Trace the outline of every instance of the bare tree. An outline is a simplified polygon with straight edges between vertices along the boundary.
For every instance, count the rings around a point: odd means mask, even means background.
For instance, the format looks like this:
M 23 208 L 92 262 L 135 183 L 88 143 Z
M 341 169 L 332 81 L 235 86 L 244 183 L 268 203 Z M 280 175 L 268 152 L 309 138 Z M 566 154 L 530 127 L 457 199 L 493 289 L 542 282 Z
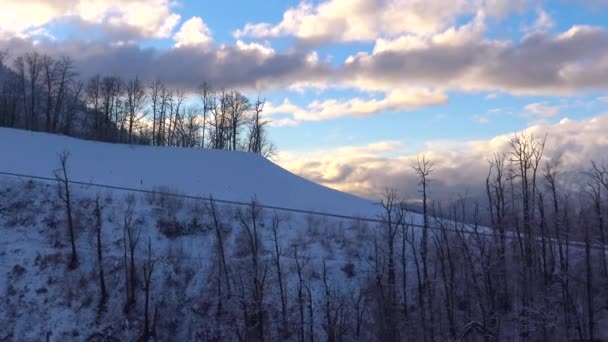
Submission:
M 305 296 L 304 292 L 305 284 L 303 276 L 303 270 L 306 265 L 309 261 L 309 256 L 302 257 L 298 252 L 298 247 L 294 245 L 294 258 L 298 280 L 297 287 L 297 298 L 299 313 L 299 341 L 304 342 L 305 340 Z
M 282 253 L 282 248 L 280 245 L 278 234 L 280 221 L 278 216 L 276 213 L 273 217 L 271 226 L 272 232 L 272 239 L 274 243 L 274 255 L 273 257 L 276 269 L 277 275 L 277 280 L 279 287 L 280 292 L 281 308 L 282 328 L 282 332 L 283 336 L 287 336 L 288 330 L 287 314 L 286 293 L 285 294 L 283 275 L 281 259 Z
M 63 122 L 61 122 L 61 129 L 64 134 L 70 135 L 76 111 L 82 109 L 81 102 L 81 96 L 83 89 L 84 85 L 82 81 L 73 82 L 70 91 L 66 91 L 67 96 L 66 97 L 65 114 Z
M 112 127 L 112 122 L 114 121 L 113 116 L 116 110 L 115 107 L 117 107 L 117 99 L 119 91 L 121 81 L 115 77 L 106 76 L 101 79 L 101 84 L 100 88 L 101 92 L 102 110 L 103 108 L 104 119 L 103 126 L 101 130 L 103 133 L 99 134 L 103 139 L 107 140 L 111 139 L 110 134 Z
M 68 86 L 74 82 L 74 78 L 79 74 L 74 69 L 74 61 L 69 57 L 61 57 L 56 64 L 56 69 L 57 87 L 53 120 L 51 128 L 53 131 L 57 130 L 61 110 L 65 104 L 68 91 Z M 78 94 L 82 85 L 78 81 L 73 87 L 78 90 Z M 72 122 L 68 112 L 67 122 Z M 69 108 L 65 109 L 69 112 Z M 78 96 L 74 97 L 78 99 Z
M 249 322 L 245 322 L 247 327 L 255 330 L 254 339 L 263 341 L 265 338 L 265 323 L 264 319 L 265 313 L 264 299 L 265 289 L 265 283 L 268 267 L 268 263 L 263 260 L 261 256 L 263 246 L 259 231 L 261 209 L 257 204 L 254 199 L 245 213 L 239 213 L 239 219 L 242 227 L 246 233 L 249 246 L 249 250 L 251 259 L 252 289 L 252 301 L 255 311 Z
M 90 113 L 92 110 L 93 119 L 93 123 L 92 136 L 93 136 L 99 139 L 101 136 L 102 126 L 100 114 L 101 98 L 101 77 L 98 73 L 88 81 L 86 86 L 85 93 L 86 105 Z
M 46 87 L 46 95 L 47 101 L 45 110 L 46 112 L 46 131 L 50 133 L 52 126 L 52 122 L 51 113 L 53 108 L 53 104 L 54 94 L 53 94 L 56 81 L 57 69 L 57 64 L 55 60 L 51 57 L 47 55 L 42 55 L 41 60 L 43 71 L 44 82 Z
M 132 143 L 132 136 L 134 124 L 136 124 L 141 118 L 145 116 L 145 112 L 143 112 L 144 106 L 146 99 L 146 94 L 144 88 L 142 84 L 136 76 L 135 80 L 132 80 L 127 83 L 126 91 L 127 97 L 128 119 L 128 143 Z
M 229 272 L 227 265 L 225 252 L 224 249 L 224 241 L 223 234 L 224 227 L 220 219 L 213 197 L 210 196 L 207 205 L 207 209 L 212 215 L 213 222 L 212 222 L 216 237 L 216 243 L 218 248 L 217 252 L 219 268 L 218 269 L 218 278 L 217 276 L 218 284 L 218 316 L 222 311 L 222 287 L 221 285 L 222 271 L 225 278 L 225 283 L 226 285 L 228 298 L 231 298 L 231 290 Z
M 69 265 L 69 269 L 75 269 L 78 265 L 78 257 L 76 249 L 74 227 L 72 215 L 71 194 L 69 186 L 68 169 L 68 161 L 70 154 L 66 150 L 58 155 L 60 165 L 60 169 L 55 171 L 55 177 L 58 182 L 58 197 L 64 202 L 66 209 L 66 216 L 67 220 L 71 246 L 71 259 Z
M 499 260 L 501 271 L 500 276 L 501 292 L 501 299 L 505 305 L 509 302 L 509 293 L 507 285 L 506 244 L 506 199 L 505 190 L 506 186 L 505 182 L 506 175 L 505 167 L 506 155 L 501 153 L 495 153 L 493 159 L 489 161 L 490 169 L 486 181 L 486 190 L 488 198 L 492 225 L 498 230 L 499 236 L 498 240 L 499 250 Z
M 0 125 L 4 126 L 13 127 L 17 124 L 20 97 L 19 74 L 10 71 L 6 68 L 4 63 L 9 55 L 7 50 L 0 50 L 0 81 L 2 81 L 0 89 Z
M 18 56 L 14 62 L 15 69 L 17 70 L 19 87 L 21 91 L 20 97 L 23 102 L 23 106 L 22 110 L 24 118 L 24 122 L 25 128 L 30 128 L 30 122 L 28 114 L 27 91 L 27 86 L 26 71 L 25 60 L 23 56 Z
M 245 122 L 245 115 L 250 108 L 250 104 L 248 99 L 238 91 L 234 90 L 229 93 L 228 100 L 228 117 L 230 128 L 230 136 L 232 141 L 231 146 L 231 150 L 237 150 L 238 146 L 237 145 L 238 138 L 241 125 Z
M 603 205 L 603 198 L 602 191 L 603 189 L 608 190 L 605 186 L 608 184 L 608 174 L 598 166 L 596 162 L 592 160 L 591 167 L 588 171 L 584 172 L 588 179 L 587 187 L 589 195 L 591 199 L 597 223 L 601 253 L 601 265 L 602 275 L 604 278 L 608 278 L 608 264 L 606 258 L 606 253 L 605 249 L 606 241 L 606 237 L 604 224 Z
M 137 245 L 141 234 L 141 230 L 139 225 L 134 217 L 134 213 L 135 197 L 129 196 L 127 199 L 127 206 L 124 213 L 123 222 L 123 241 L 125 253 L 125 266 L 127 278 L 127 303 L 125 303 L 125 310 L 128 312 L 135 305 L 136 301 L 135 291 L 136 289 L 137 280 L 135 264 L 135 257 Z M 129 256 L 129 263 L 127 266 L 126 254 L 128 249 Z
M 157 117 L 160 108 L 161 96 L 162 89 L 164 88 L 160 80 L 155 80 L 150 86 L 150 95 L 149 97 L 151 101 L 152 109 L 152 139 L 151 141 L 152 145 L 156 145 L 156 131 Z
M 97 243 L 97 259 L 99 272 L 100 292 L 100 300 L 99 305 L 100 309 L 104 307 L 107 300 L 107 292 L 104 274 L 103 259 L 103 254 L 102 252 L 103 248 L 101 236 L 103 220 L 102 217 L 102 208 L 100 204 L 99 194 L 96 198 L 94 211 L 93 213 L 96 219 L 96 225 L 95 227 Z
M 30 84 L 30 120 L 31 125 L 29 128 L 34 130 L 38 130 L 38 124 L 36 108 L 36 102 L 38 101 L 37 92 L 37 87 L 38 79 L 42 70 L 43 65 L 41 55 L 36 51 L 25 54 L 25 61 L 27 68 Z
M 147 257 L 146 261 L 143 266 L 144 288 L 145 297 L 144 316 L 144 329 L 142 341 L 148 341 L 154 334 L 154 330 L 150 323 L 149 313 L 150 299 L 150 294 L 152 275 L 154 271 L 156 260 L 152 258 L 151 238 L 149 238 L 148 243 L 148 250 Z
M 202 124 L 202 134 L 201 147 L 204 148 L 205 146 L 205 138 L 207 118 L 207 114 L 213 109 L 215 100 L 214 97 L 213 90 L 207 82 L 203 82 L 198 89 L 198 94 L 202 102 L 203 121 Z
M 432 299 L 433 299 L 432 288 L 429 278 L 428 256 L 429 225 L 429 220 L 428 205 L 427 201 L 428 197 L 428 186 L 430 181 L 429 177 L 433 170 L 433 163 L 427 160 L 423 154 L 422 158 L 417 157 L 417 163 L 412 167 L 419 178 L 419 184 L 421 188 L 423 212 L 423 228 L 420 251 L 422 261 L 424 298 L 425 296 L 430 320 L 429 325 L 430 339 L 434 340 L 433 316 Z
M 531 134 L 517 134 L 509 143 L 511 147 L 509 154 L 509 160 L 514 167 L 515 172 L 514 176 L 519 179 L 522 205 L 524 233 L 526 237 L 525 242 L 524 256 L 526 265 L 526 271 L 527 279 L 523 283 L 528 283 L 532 280 L 533 254 L 533 237 L 532 226 L 534 219 L 534 212 L 536 197 L 536 180 L 538 167 L 543 155 L 546 138 L 540 139 Z M 529 296 L 524 296 L 525 301 Z

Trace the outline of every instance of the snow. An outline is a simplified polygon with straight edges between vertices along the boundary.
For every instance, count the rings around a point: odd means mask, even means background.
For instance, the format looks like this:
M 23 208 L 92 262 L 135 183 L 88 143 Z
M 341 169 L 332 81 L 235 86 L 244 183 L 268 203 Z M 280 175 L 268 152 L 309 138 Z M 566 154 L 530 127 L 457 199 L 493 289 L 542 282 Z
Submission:
M 4 128 L 0 128 L 0 171 L 46 177 L 54 177 L 54 170 L 58 168 L 58 153 L 69 151 L 69 175 L 71 180 L 123 187 L 152 190 L 164 187 L 172 191 L 195 196 L 213 195 L 217 199 L 248 202 L 255 197 L 260 204 L 305 210 L 325 212 L 335 214 L 374 217 L 379 208 L 371 201 L 325 187 L 293 174 L 261 156 L 242 152 L 166 147 L 157 147 L 117 144 L 88 141 L 57 135 Z
M 142 293 L 138 290 L 138 302 L 133 314 L 126 316 L 123 310 L 125 290 L 123 248 L 123 220 L 128 203 L 134 204 L 134 216 L 142 235 L 136 250 L 137 269 L 141 270 L 149 240 L 157 263 L 152 283 L 153 305 L 161 307 L 159 340 L 231 340 L 230 331 L 235 327 L 215 317 L 218 260 L 214 224 L 207 207 L 199 200 L 136 193 L 130 203 L 130 192 L 77 185 L 71 185 L 77 248 L 81 265 L 75 270 L 68 270 L 69 250 L 64 206 L 57 196 L 57 183 L 0 176 L 0 276 L 0 298 L 3 304 L 0 314 L 0 340 L 42 340 L 48 335 L 51 341 L 84 340 L 92 336 L 111 336 L 117 340 L 135 340 L 141 329 Z M 254 197 L 262 204 L 296 209 L 375 218 L 381 208 L 370 201 L 324 187 L 292 174 L 267 160 L 247 153 L 194 149 L 134 146 L 86 141 L 55 135 L 0 128 L 0 171 L 52 178 L 58 166 L 58 152 L 70 151 L 69 172 L 71 180 L 147 190 L 163 188 L 190 195 L 206 196 L 210 194 L 218 199 L 247 202 Z M 276 275 L 273 268 L 273 238 L 270 227 L 274 214 L 281 218 L 278 236 L 290 323 L 297 323 L 296 300 L 298 281 L 295 271 L 294 249 L 305 259 L 304 277 L 311 288 L 316 320 L 322 320 L 325 290 L 321 275 L 325 264 L 334 299 L 349 301 L 374 278 L 375 239 L 382 238 L 382 232 L 375 223 L 307 214 L 263 209 L 259 220 L 262 261 L 270 268 L 266 288 L 265 304 L 270 316 L 277 318 L 280 307 Z M 247 208 L 218 204 L 219 216 L 225 231 L 224 241 L 229 270 L 235 283 L 241 276 L 249 282 L 252 270 L 240 218 L 247 218 Z M 95 225 L 92 209 L 98 195 L 102 204 L 104 269 L 110 298 L 105 309 L 100 311 L 97 306 L 98 296 Z M 176 237 L 162 232 L 163 222 L 173 222 L 185 226 L 196 220 L 197 227 Z M 573 269 L 579 269 L 581 249 L 571 248 Z M 598 318 L 600 332 L 606 332 L 608 313 L 603 310 Z M 406 265 L 408 277 L 414 279 L 416 269 L 411 261 Z M 235 302 L 226 301 L 227 312 L 239 312 Z M 362 340 L 370 340 L 374 333 L 365 325 Z M 409 220 L 419 224 L 421 216 L 410 213 Z M 325 336 L 319 324 L 315 331 L 316 339 Z M 279 340 L 275 324 L 269 340 Z M 412 280 L 407 288 L 414 293 L 415 285 Z M 406 257 L 410 260 L 414 251 L 407 249 Z M 353 267 L 353 273 L 344 271 L 347 265 Z
M 130 192 L 77 185 L 71 185 L 75 217 L 80 266 L 72 272 L 66 268 L 69 252 L 64 209 L 57 195 L 55 181 L 41 182 L 0 175 L 0 272 L 7 280 L 0 282 L 0 298 L 6 298 L 6 311 L 0 311 L 0 322 L 6 323 L 0 330 L 0 339 L 39 340 L 49 331 L 51 341 L 76 339 L 105 331 L 127 341 L 141 330 L 136 321 L 125 320 L 123 309 L 124 299 L 122 221 Z M 260 204 L 343 215 L 375 217 L 379 207 L 370 201 L 321 186 L 289 172 L 261 157 L 248 153 L 195 149 L 135 146 L 87 141 L 58 135 L 0 128 L 0 171 L 52 178 L 59 165 L 58 153 L 69 151 L 69 175 L 71 180 L 147 190 L 166 189 L 184 194 L 200 196 L 212 195 L 217 199 L 247 202 L 255 198 Z M 212 224 L 203 204 L 197 200 L 153 197 L 135 192 L 135 217 L 141 221 L 142 237 L 137 248 L 137 263 L 142 263 L 149 238 L 158 263 L 153 282 L 158 300 L 168 303 L 180 319 L 180 340 L 201 339 L 191 327 L 212 331 L 226 328 L 206 327 L 191 311 L 199 311 L 212 299 L 209 294 L 214 287 L 215 235 L 208 229 Z M 352 292 L 367 278 L 366 263 L 372 252 L 367 245 L 371 238 L 367 224 L 348 220 L 266 209 L 262 213 L 263 228 L 260 234 L 265 246 L 264 258 L 269 260 L 273 241 L 269 229 L 274 214 L 281 216 L 279 239 L 282 250 L 287 294 L 293 298 L 297 281 L 294 272 L 293 247 L 297 245 L 302 256 L 307 258 L 306 277 L 311 278 L 327 263 L 332 283 L 346 293 Z M 106 280 L 111 297 L 102 318 L 97 311 L 96 248 L 91 204 L 97 195 L 101 196 L 104 209 L 103 239 Z M 238 217 L 246 208 L 218 204 L 222 223 L 227 226 L 226 247 L 231 269 L 246 274 L 250 260 L 243 257 L 242 229 Z M 202 227 L 187 235 L 169 238 L 159 231 L 159 225 L 163 218 L 185 224 L 196 218 Z M 321 301 L 323 289 L 315 277 L 313 290 L 315 301 Z M 356 276 L 349 278 L 341 269 L 347 262 L 355 265 Z M 278 289 L 271 287 L 268 295 L 276 299 Z M 269 307 L 278 308 L 275 302 Z M 83 336 L 72 335 L 79 331 Z

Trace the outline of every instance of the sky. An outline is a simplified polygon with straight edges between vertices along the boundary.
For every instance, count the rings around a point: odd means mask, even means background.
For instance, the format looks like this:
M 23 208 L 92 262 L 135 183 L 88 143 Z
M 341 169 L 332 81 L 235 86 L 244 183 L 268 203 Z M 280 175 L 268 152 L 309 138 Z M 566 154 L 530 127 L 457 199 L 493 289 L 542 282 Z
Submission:
M 400 189 L 408 196 L 415 194 L 417 183 L 410 168 L 418 155 L 426 155 L 435 162 L 435 193 L 447 196 L 477 188 L 483 182 L 492 153 L 505 150 L 514 132 L 526 130 L 542 135 L 549 133 L 548 151 L 561 155 L 570 167 L 584 167 L 591 159 L 602 160 L 607 151 L 608 103 L 608 0 L 372 0 L 262 1 L 240 0 L 208 1 L 182 0 L 0 0 L 0 48 L 15 54 L 35 49 L 54 55 L 68 55 L 77 62 L 82 77 L 99 72 L 149 80 L 160 79 L 176 87 L 192 89 L 204 81 L 213 85 L 237 88 L 249 96 L 266 98 L 264 115 L 273 122 L 269 134 L 280 150 L 274 161 L 289 170 L 322 184 L 375 199 L 388 187 Z

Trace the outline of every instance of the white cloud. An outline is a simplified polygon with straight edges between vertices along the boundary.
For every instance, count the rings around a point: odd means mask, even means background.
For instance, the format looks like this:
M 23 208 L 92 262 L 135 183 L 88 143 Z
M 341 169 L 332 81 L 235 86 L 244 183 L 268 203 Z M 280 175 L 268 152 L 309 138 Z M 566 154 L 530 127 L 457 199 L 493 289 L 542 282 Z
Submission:
M 180 29 L 173 37 L 175 41 L 175 47 L 179 48 L 187 46 L 204 46 L 210 44 L 212 41 L 211 32 L 207 26 L 201 18 L 195 16 L 183 23 Z
M 175 2 L 171 0 L 48 0 L 44 1 L 34 0 L 0 0 L 0 31 L 9 32 L 14 36 L 26 36 L 28 31 L 38 29 L 56 20 L 77 18 L 81 23 L 107 25 L 109 29 L 133 31 L 143 38 L 166 38 L 170 36 L 174 28 L 179 22 L 180 16 L 172 11 Z
M 536 116 L 546 118 L 554 117 L 559 113 L 561 108 L 558 106 L 550 106 L 545 103 L 530 103 L 524 107 L 524 115 L 531 116 Z
M 268 44 L 263 45 L 258 43 L 250 42 L 252 43 L 246 43 L 241 40 L 237 40 L 236 45 L 237 48 L 243 51 L 255 51 L 263 55 L 265 55 L 269 56 L 275 54 L 275 50 Z
M 312 180 L 334 188 L 372 198 L 378 198 L 386 187 L 397 188 L 405 195 L 411 197 L 418 197 L 417 179 L 410 167 L 415 162 L 416 153 L 406 148 L 403 143 L 382 141 L 376 144 L 355 146 L 345 146 L 341 148 L 294 152 L 282 151 L 277 162 L 286 169 Z M 473 195 L 483 195 L 484 180 L 488 169 L 487 161 L 493 153 L 507 151 L 509 140 L 513 137 L 513 133 L 507 133 L 487 140 L 467 141 L 428 141 L 420 152 L 435 164 L 434 172 L 431 176 L 431 198 L 436 199 L 452 198 L 457 194 L 467 191 Z M 561 154 L 564 171 L 579 170 L 591 160 L 602 160 L 608 147 L 608 137 L 605 133 L 608 128 L 608 113 L 583 120 L 562 119 L 558 124 L 531 126 L 525 130 L 537 136 L 543 136 L 548 133 L 545 154 L 547 159 Z
M 448 101 L 447 96 L 441 92 L 424 89 L 397 89 L 387 93 L 382 99 L 365 99 L 357 97 L 346 100 L 330 99 L 319 101 L 314 101 L 310 103 L 304 108 L 299 107 L 291 103 L 286 99 L 280 106 L 269 106 L 266 111 L 268 115 L 280 113 L 292 115 L 293 119 L 297 121 L 317 121 L 333 119 L 348 116 L 366 116 L 389 111 L 395 111 L 410 110 L 422 107 L 444 104 Z
M 238 38 L 245 36 L 263 38 L 285 36 L 294 36 L 303 40 L 324 42 L 333 41 L 371 41 L 381 38 L 393 38 L 406 35 L 421 36 L 428 36 L 443 31 L 463 16 L 485 13 L 490 16 L 501 18 L 514 11 L 523 10 L 528 4 L 526 0 L 396 0 L 388 1 L 366 0 L 327 0 L 316 4 L 305 1 L 300 2 L 298 6 L 290 8 L 284 12 L 282 20 L 276 24 L 266 23 L 247 23 L 244 28 L 233 32 L 234 36 Z
M 608 30 L 599 27 L 575 26 L 562 33 L 537 32 L 525 37 L 520 41 L 509 41 L 484 38 L 482 34 L 484 28 L 483 22 L 479 17 L 459 27 L 450 28 L 440 33 L 426 37 L 405 36 L 393 40 L 379 39 L 372 53 L 360 52 L 347 58 L 338 74 L 343 84 L 367 90 L 388 90 L 406 85 L 424 87 L 437 87 L 467 91 L 498 91 L 517 95 L 548 94 L 552 96 L 608 88 Z
M 425 34 L 437 32 L 453 22 L 457 17 L 470 11 L 468 0 L 454 0 L 449 2 L 437 0 L 406 0 L 384 1 L 362 0 L 330 0 L 314 5 L 303 1 L 296 7 L 288 9 L 283 15 L 283 20 L 275 25 L 268 23 L 247 24 L 242 30 L 238 30 L 233 34 L 237 37 L 250 36 L 259 38 L 292 35 L 305 40 L 340 41 L 352 41 L 373 40 L 380 36 L 392 36 L 409 33 L 418 34 Z
M 537 11 L 537 17 L 533 24 L 529 26 L 523 28 L 523 32 L 530 34 L 537 32 L 543 32 L 547 31 L 551 29 L 555 26 L 555 22 L 551 15 L 540 7 Z

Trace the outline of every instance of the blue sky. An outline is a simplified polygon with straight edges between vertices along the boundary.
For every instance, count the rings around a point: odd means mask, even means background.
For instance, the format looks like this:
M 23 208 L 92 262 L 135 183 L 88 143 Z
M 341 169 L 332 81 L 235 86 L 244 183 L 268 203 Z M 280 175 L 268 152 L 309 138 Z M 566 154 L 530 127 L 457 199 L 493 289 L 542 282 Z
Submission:
M 85 68 L 108 73 L 136 73 L 143 78 L 163 78 L 179 87 L 194 88 L 197 82 L 208 81 L 214 85 L 234 87 L 253 97 L 258 93 L 267 100 L 266 116 L 275 123 L 269 133 L 281 152 L 276 161 L 283 166 L 312 179 L 334 187 L 363 194 L 376 185 L 370 177 L 382 177 L 360 158 L 379 155 L 390 163 L 421 153 L 446 155 L 470 142 L 485 141 L 534 126 L 553 127 L 566 119 L 581 123 L 608 112 L 608 2 L 604 0 L 426 0 L 369 0 L 265 1 L 235 0 L 217 1 L 171 0 L 106 0 L 91 6 L 85 0 L 21 1 L 0 0 L 0 45 L 18 51 L 32 46 L 54 53 L 70 55 Z M 341 177 L 323 177 L 336 172 L 345 175 Z

